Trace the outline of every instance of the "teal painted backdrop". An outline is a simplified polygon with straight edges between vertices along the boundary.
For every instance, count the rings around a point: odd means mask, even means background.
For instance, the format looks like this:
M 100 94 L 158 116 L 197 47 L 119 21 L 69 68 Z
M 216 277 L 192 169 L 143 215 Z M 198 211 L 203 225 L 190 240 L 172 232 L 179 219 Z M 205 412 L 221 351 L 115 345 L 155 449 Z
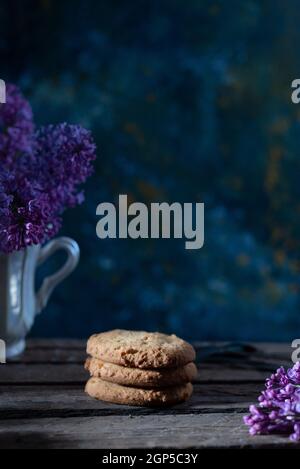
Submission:
M 82 254 L 80 268 L 55 293 L 47 309 L 37 321 L 32 335 L 84 337 L 94 331 L 115 327 L 157 329 L 175 332 L 188 338 L 223 339 L 292 340 L 300 335 L 299 281 L 300 277 L 300 183 L 300 105 L 291 104 L 291 81 L 300 76 L 300 8 L 297 0 L 228 0 L 100 1 L 2 0 L 0 10 L 0 78 L 18 83 L 32 104 L 38 123 L 67 121 L 91 127 L 98 145 L 98 157 L 95 174 L 87 183 L 85 204 L 66 215 L 63 233 L 73 237 L 81 244 Z M 131 199 L 147 203 L 154 201 L 206 202 L 205 247 L 198 251 L 186 251 L 182 240 L 98 240 L 95 233 L 97 204 L 103 201 L 114 201 L 120 193 L 127 193 Z M 47 269 L 54 269 L 60 258 Z

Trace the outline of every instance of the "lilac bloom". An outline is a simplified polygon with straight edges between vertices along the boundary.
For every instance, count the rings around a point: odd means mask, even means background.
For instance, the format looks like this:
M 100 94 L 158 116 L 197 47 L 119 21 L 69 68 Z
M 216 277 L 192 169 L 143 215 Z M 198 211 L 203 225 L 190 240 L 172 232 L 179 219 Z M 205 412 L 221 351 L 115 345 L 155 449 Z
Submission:
M 57 233 L 62 223 L 61 216 L 64 210 L 82 202 L 84 198 L 81 186 L 92 173 L 93 169 L 93 161 L 96 156 L 96 147 L 89 131 L 77 125 L 60 124 L 46 126 L 34 131 L 32 112 L 29 104 L 14 85 L 7 85 L 7 102 L 0 105 L 0 251 L 7 253 L 19 250 L 31 245 L 43 243 Z
M 0 104 L 0 164 L 9 167 L 11 167 L 19 156 L 25 153 L 32 153 L 34 145 L 34 141 L 33 137 L 34 133 L 34 127 L 32 111 L 30 106 L 16 86 L 11 84 L 7 84 L 6 89 L 6 103 Z
M 300 362 L 297 362 L 294 366 L 286 371 L 283 367 L 279 368 L 271 377 L 267 379 L 265 389 L 258 398 L 258 405 L 252 405 L 249 409 L 250 414 L 244 417 L 244 423 L 250 427 L 249 431 L 251 435 L 262 434 L 289 434 L 291 441 L 300 441 Z

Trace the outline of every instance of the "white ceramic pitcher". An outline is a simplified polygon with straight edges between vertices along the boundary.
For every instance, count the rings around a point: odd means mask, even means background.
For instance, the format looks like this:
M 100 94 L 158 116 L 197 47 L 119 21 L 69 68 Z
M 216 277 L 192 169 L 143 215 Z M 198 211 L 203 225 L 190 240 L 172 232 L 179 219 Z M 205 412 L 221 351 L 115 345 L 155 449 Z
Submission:
M 30 330 L 34 322 L 36 314 L 39 314 L 46 305 L 55 287 L 60 283 L 74 270 L 78 263 L 80 252 L 78 244 L 72 239 L 64 237 L 60 237 L 52 240 L 44 246 L 37 245 L 29 247 L 27 249 L 7 254 L 0 253 L 0 340 L 5 342 L 7 359 L 19 354 L 25 349 L 25 337 Z M 62 268 L 56 273 L 45 278 L 38 292 L 35 292 L 35 275 L 37 267 L 49 258 L 52 254 L 59 250 L 65 250 L 68 256 L 66 261 Z

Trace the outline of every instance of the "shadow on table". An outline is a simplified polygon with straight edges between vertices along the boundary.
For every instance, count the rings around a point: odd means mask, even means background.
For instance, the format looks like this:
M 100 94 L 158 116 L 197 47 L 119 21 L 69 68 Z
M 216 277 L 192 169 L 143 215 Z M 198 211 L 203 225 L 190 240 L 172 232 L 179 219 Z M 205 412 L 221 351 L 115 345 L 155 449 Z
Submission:
M 0 435 L 0 449 L 54 449 L 54 448 L 67 446 L 68 447 L 72 446 L 70 441 L 62 436 L 58 436 L 48 437 L 43 433 L 35 432 L 29 433 L 25 435 L 21 435 L 21 429 L 18 433 L 14 431 L 5 433 Z

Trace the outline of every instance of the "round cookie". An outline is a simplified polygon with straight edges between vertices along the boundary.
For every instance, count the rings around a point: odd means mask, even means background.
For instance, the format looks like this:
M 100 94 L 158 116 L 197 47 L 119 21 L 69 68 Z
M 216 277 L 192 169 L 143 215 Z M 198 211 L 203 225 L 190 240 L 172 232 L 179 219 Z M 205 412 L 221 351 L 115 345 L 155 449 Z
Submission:
M 89 372 L 91 376 L 98 377 L 103 380 L 127 386 L 146 388 L 167 387 L 183 384 L 194 380 L 197 375 L 197 369 L 195 364 L 191 362 L 184 366 L 173 369 L 151 370 L 145 370 L 137 368 L 130 368 L 102 361 L 95 358 L 88 358 L 85 363 L 85 367 Z
M 186 400 L 191 396 L 193 389 L 192 384 L 188 383 L 183 385 L 153 390 L 155 389 L 142 389 L 122 386 L 118 384 L 105 381 L 99 378 L 93 377 L 88 380 L 84 391 L 91 397 L 111 403 L 140 406 L 159 407 L 177 404 Z
M 140 331 L 114 330 L 108 332 L 92 335 L 89 339 L 87 345 L 87 353 L 93 357 L 108 362 L 127 367 L 144 369 L 177 368 L 195 360 L 195 349 L 188 343 L 174 335 L 168 335 L 156 332 L 152 333 Z

